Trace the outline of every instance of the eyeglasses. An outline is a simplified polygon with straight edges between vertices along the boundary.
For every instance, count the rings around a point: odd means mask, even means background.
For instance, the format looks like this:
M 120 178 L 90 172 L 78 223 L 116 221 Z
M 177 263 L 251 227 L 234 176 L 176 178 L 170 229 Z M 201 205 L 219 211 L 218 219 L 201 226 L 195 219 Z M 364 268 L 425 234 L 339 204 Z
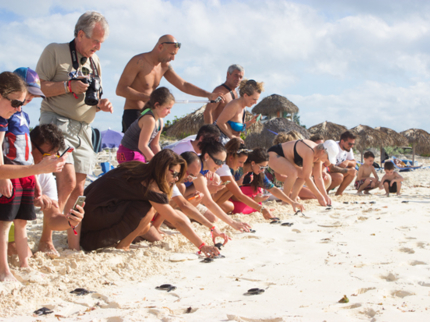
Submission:
M 349 141 L 348 146 L 352 146 L 350 147 L 355 146 L 355 143 L 352 143 L 350 142 Z
M 224 164 L 225 162 L 225 161 L 215 158 L 210 154 L 208 152 L 208 155 L 212 158 L 215 163 L 215 164 L 220 166 Z
M 24 105 L 25 101 L 25 98 L 24 101 L 17 100 L 15 99 L 11 99 L 7 97 L 2 95 L 2 97 L 10 101 L 11 102 L 11 106 L 14 108 L 18 108 L 23 105 Z
M 31 141 L 34 146 L 42 155 L 43 157 L 47 156 L 51 156 L 51 154 L 49 153 L 44 152 L 38 145 L 33 142 L 35 141 Z M 58 150 L 55 155 L 56 155 L 58 159 L 60 156 Z
M 180 50 L 181 46 L 181 43 L 177 42 L 164 42 L 161 44 L 171 44 L 175 45 L 175 48 L 179 48 Z
M 181 172 L 176 172 L 170 169 L 168 170 L 172 173 L 172 177 L 175 179 L 179 177 L 180 173 Z

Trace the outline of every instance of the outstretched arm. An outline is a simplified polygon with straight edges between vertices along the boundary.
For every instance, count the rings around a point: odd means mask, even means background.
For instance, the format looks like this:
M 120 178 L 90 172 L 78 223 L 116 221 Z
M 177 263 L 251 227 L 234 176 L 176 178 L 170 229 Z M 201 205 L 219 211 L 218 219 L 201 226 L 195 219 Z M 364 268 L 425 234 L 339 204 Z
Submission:
M 209 99 L 210 100 L 215 100 L 219 95 L 220 97 L 220 93 L 211 93 L 204 90 L 184 80 L 175 72 L 171 66 L 170 64 L 169 67 L 164 76 L 166 79 L 168 81 L 177 88 L 183 92 L 188 94 L 191 95 L 199 97 L 205 97 Z

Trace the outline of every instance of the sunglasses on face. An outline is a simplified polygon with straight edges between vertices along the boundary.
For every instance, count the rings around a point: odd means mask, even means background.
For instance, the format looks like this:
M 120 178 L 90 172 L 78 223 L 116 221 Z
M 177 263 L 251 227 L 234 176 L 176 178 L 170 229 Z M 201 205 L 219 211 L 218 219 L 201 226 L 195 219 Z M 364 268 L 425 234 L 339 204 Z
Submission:
M 11 106 L 14 108 L 18 108 L 23 105 L 24 105 L 25 101 L 25 98 L 24 101 L 17 100 L 15 99 L 11 99 L 7 97 L 2 95 L 2 97 L 10 101 L 11 102 Z
M 259 166 L 260 171 L 262 171 L 268 169 L 268 166 Z
M 172 173 L 172 177 L 175 179 L 179 177 L 180 173 L 181 172 L 176 172 L 170 169 L 168 170 Z
M 180 50 L 181 46 L 181 43 L 175 42 L 164 42 L 161 44 L 171 44 L 175 45 L 175 48 L 179 48 Z
M 208 153 L 208 154 L 212 159 L 215 163 L 215 164 L 220 166 L 224 164 L 226 162 L 222 160 L 220 160 L 218 159 L 213 157 L 212 155 Z
M 32 143 L 37 150 L 41 153 L 43 157 L 47 156 L 51 156 L 51 154 L 43 151 L 39 146 L 32 141 Z M 57 158 L 61 157 L 60 156 L 58 150 L 56 153 Z
M 348 144 L 347 142 L 347 145 L 353 147 L 351 146 L 355 146 L 355 143 L 353 143 L 349 142 Z

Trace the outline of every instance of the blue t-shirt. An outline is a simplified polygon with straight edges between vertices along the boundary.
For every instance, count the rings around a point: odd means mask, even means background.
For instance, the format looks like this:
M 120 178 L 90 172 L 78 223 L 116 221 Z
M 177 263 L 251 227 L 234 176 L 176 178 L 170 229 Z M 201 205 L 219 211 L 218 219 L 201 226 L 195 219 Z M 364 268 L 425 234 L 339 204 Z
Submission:
M 14 113 L 11 118 L 7 120 L 1 117 L 0 118 L 0 132 L 6 132 L 3 147 L 3 153 L 10 159 L 25 165 L 33 164 L 33 158 L 31 152 L 30 129 L 29 130 L 30 120 L 28 114 L 23 111 Z
M 263 187 L 260 187 L 270 191 L 274 186 L 274 184 L 268 179 L 266 175 L 264 175 L 263 183 Z M 241 178 L 244 173 L 243 170 L 244 169 L 240 167 L 237 171 L 234 171 L 234 170 L 230 168 L 231 172 L 237 182 L 240 178 Z M 243 186 L 249 186 L 250 184 L 250 178 L 251 174 L 253 174 L 255 178 L 256 175 L 253 173 L 248 173 L 244 178 L 243 182 Z

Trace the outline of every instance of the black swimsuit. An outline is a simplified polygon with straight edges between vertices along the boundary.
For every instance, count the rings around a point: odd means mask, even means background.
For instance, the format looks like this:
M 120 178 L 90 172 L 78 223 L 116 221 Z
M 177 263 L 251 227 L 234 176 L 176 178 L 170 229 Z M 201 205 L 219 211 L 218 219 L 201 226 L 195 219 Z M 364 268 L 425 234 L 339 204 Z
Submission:
M 230 92 L 230 93 L 232 97 L 232 99 L 235 99 L 235 96 L 233 90 L 228 87 L 227 85 L 223 84 L 220 85 L 224 87 Z
M 273 146 L 267 150 L 269 151 L 267 152 L 274 152 L 280 156 L 282 157 L 286 157 L 284 155 L 283 149 L 281 144 L 276 144 L 278 145 Z
M 302 142 L 306 145 L 313 151 L 313 148 L 312 148 L 302 140 L 297 140 L 294 146 L 294 162 L 297 166 L 302 167 L 303 167 L 303 158 L 298 154 L 296 150 L 296 146 L 298 142 Z

